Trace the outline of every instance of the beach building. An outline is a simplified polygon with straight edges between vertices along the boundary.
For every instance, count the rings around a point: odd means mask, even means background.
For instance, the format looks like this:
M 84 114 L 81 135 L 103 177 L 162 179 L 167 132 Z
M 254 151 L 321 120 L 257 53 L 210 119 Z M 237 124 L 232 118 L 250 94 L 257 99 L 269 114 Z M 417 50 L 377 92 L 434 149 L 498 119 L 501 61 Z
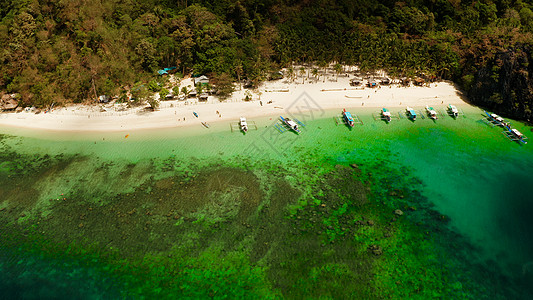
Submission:
M 110 97 L 107 95 L 101 95 L 98 97 L 98 101 L 101 103 L 108 103 L 110 101 Z
M 424 85 L 425 81 L 425 80 L 419 77 L 417 77 L 416 79 L 415 77 L 414 83 L 415 85 L 420 86 Z
M 169 92 L 166 96 L 165 94 L 165 98 L 166 100 L 170 100 L 174 99 L 175 96 L 174 96 L 173 92 Z
M 388 85 L 392 83 L 392 80 L 391 79 L 387 77 L 384 77 L 382 78 L 380 83 L 384 85 Z
M 195 78 L 194 79 L 194 84 L 195 86 L 199 84 L 200 84 L 204 85 L 209 84 L 209 78 L 207 76 L 203 75 L 200 76 Z
M 206 102 L 208 99 L 209 95 L 207 93 L 203 93 L 199 95 L 199 101 L 202 102 Z
M 377 81 L 373 79 L 369 79 L 367 83 L 367 86 L 373 88 L 378 86 L 378 85 Z
M 357 77 L 350 80 L 350 85 L 353 86 L 357 86 L 361 85 L 362 81 L 362 78 Z

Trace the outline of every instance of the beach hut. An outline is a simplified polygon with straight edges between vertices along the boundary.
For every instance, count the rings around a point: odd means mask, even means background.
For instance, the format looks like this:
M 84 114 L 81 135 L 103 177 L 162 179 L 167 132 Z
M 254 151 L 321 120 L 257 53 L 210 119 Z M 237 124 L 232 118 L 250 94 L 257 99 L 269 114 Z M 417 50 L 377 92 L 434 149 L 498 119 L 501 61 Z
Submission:
M 108 103 L 110 101 L 110 97 L 107 95 L 101 95 L 98 97 L 98 101 L 101 103 Z
M 367 86 L 373 88 L 377 87 L 378 85 L 377 81 L 372 79 L 369 79 L 367 83 Z
M 170 100 L 174 99 L 174 95 L 171 91 L 170 93 L 168 93 L 165 97 L 166 100 Z
M 362 79 L 357 77 L 350 80 L 350 86 L 357 86 L 361 85 L 362 81 Z
M 206 102 L 208 99 L 209 95 L 207 93 L 203 93 L 199 95 L 199 101 L 204 102 Z
M 418 86 L 420 86 L 424 85 L 425 81 L 425 80 L 419 77 L 418 77 L 414 80 L 414 84 Z
M 387 77 L 383 77 L 381 80 L 381 84 L 386 85 L 388 85 L 392 83 L 392 80 L 391 79 Z
M 194 84 L 195 86 L 199 84 L 200 84 L 204 85 L 209 84 L 209 78 L 207 76 L 203 75 L 200 76 L 195 78 L 194 79 Z

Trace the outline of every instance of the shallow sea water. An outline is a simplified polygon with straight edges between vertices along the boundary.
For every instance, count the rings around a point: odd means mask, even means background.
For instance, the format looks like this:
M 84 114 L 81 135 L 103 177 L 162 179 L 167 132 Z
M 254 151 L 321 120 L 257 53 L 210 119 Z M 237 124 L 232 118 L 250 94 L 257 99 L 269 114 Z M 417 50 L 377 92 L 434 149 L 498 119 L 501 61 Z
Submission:
M 4 182 L 0 202 L 0 210 L 22 193 L 27 193 L 43 216 L 51 200 L 72 194 L 82 194 L 94 201 L 118 194 L 132 193 L 147 182 L 164 179 L 173 174 L 193 173 L 206 168 L 240 167 L 261 173 L 264 168 L 282 167 L 285 181 L 293 185 L 317 181 L 307 170 L 315 166 L 357 163 L 365 172 L 373 173 L 401 171 L 416 179 L 416 189 L 433 210 L 447 219 L 434 234 L 438 242 L 441 230 L 448 232 L 440 241 L 441 245 L 450 244 L 449 251 L 465 252 L 461 259 L 496 273 L 492 277 L 519 283 L 513 295 L 526 298 L 532 294 L 527 285 L 533 285 L 527 264 L 533 260 L 533 198 L 530 193 L 533 185 L 533 147 L 505 140 L 500 128 L 492 128 L 481 122 L 482 110 L 467 107 L 465 117 L 454 119 L 444 115 L 435 122 L 426 118 L 411 122 L 404 118 L 387 123 L 372 118 L 373 109 L 351 109 L 365 123 L 350 130 L 343 125 L 337 125 L 334 119 L 339 112 L 317 110 L 310 114 L 294 114 L 306 125 L 301 136 L 288 132 L 280 134 L 273 126 L 277 118 L 256 118 L 257 129 L 245 134 L 231 132 L 229 123 L 220 122 L 205 130 L 199 123 L 197 128 L 105 133 L 74 133 L 40 132 L 5 128 L 0 130 L 7 135 L 2 141 L 5 156 L 11 158 L 15 155 L 60 157 L 70 161 L 64 165 L 36 174 L 31 181 L 32 191 L 20 191 L 7 186 L 12 182 Z M 48 298 L 59 290 L 79 291 L 80 281 L 86 289 L 82 297 L 87 299 L 108 298 L 118 292 L 112 288 L 111 279 L 104 280 L 91 270 L 73 263 L 59 262 L 54 258 L 43 258 L 38 253 L 17 252 L 12 249 L 0 254 L 0 274 L 6 278 L 0 288 L 18 298 Z M 0 164 L 3 178 L 11 178 L 12 165 Z M 521 132 L 531 135 L 530 128 L 517 122 L 512 122 Z M 383 191 L 395 183 L 383 182 Z M 22 213 L 32 214 L 28 205 Z M 484 281 L 481 277 L 471 281 Z M 402 178 L 395 178 L 403 184 Z

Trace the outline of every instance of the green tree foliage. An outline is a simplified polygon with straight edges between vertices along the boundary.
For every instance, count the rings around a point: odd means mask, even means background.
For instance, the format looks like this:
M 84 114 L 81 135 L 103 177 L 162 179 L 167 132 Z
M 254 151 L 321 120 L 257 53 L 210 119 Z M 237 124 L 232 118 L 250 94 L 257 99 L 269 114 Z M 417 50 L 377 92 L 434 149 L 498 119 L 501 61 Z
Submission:
M 213 80 L 212 80 L 217 92 L 217 96 L 223 100 L 224 100 L 230 97 L 234 91 L 235 87 L 234 86 L 233 81 L 229 75 L 224 73 L 221 74 L 213 78 Z
M 158 69 L 174 66 L 183 74 L 226 74 L 230 79 L 249 80 L 256 86 L 272 72 L 293 63 L 306 64 L 314 62 L 322 69 L 331 62 L 360 66 L 363 71 L 386 69 L 393 75 L 416 75 L 423 73 L 463 83 L 464 78 L 473 80 L 464 83 L 465 88 L 475 85 L 480 76 L 474 74 L 489 65 L 500 52 L 519 47 L 529 55 L 533 38 L 533 5 L 528 1 L 501 1 L 497 0 L 463 1 L 456 0 L 402 1 L 296 0 L 292 1 L 266 0 L 229 1 L 225 0 L 154 1 L 118 0 L 90 1 L 73 0 L 57 1 L 5 1 L 0 2 L 0 73 L 0 90 L 20 93 L 24 103 L 42 105 L 51 102 L 80 102 L 100 94 L 116 94 L 123 87 L 132 87 L 137 81 L 150 82 Z M 300 70 L 289 70 L 287 76 L 293 80 Z M 529 72 L 521 64 L 515 66 Z

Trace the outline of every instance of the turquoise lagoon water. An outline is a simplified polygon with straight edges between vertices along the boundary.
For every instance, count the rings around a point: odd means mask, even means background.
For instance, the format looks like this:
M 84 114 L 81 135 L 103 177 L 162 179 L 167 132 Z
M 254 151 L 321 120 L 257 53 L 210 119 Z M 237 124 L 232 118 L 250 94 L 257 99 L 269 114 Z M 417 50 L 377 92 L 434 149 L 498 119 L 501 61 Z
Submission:
M 245 134 L 231 131 L 228 123 L 220 122 L 207 129 L 201 127 L 152 130 L 105 133 L 70 133 L 46 131 L 38 132 L 9 128 L 0 129 L 6 134 L 2 141 L 5 156 L 77 158 L 52 172 L 35 174 L 31 184 L 36 194 L 33 207 L 27 206 L 22 210 L 28 215 L 35 209 L 46 211 L 51 199 L 74 193 L 83 193 L 95 198 L 104 198 L 111 194 L 130 193 L 147 181 L 163 179 L 173 172 L 190 173 L 215 165 L 245 167 L 256 171 L 276 165 L 283 167 L 286 180 L 294 185 L 299 182 L 299 177 L 311 176 L 306 171 L 310 165 L 329 165 L 357 163 L 361 169 L 379 178 L 381 172 L 410 176 L 416 179 L 414 188 L 425 202 L 418 207 L 415 198 L 409 202 L 419 210 L 432 210 L 448 221 L 427 229 L 441 242 L 463 259 L 480 268 L 480 273 L 489 271 L 491 280 L 501 280 L 516 283 L 512 296 L 526 298 L 532 294 L 527 287 L 533 285 L 527 263 L 533 261 L 533 212 L 533 147 L 508 141 L 498 128 L 492 128 L 481 122 L 482 110 L 465 106 L 466 115 L 455 120 L 446 116 L 434 121 L 422 118 L 413 123 L 404 118 L 387 123 L 374 120 L 371 109 L 352 109 L 365 124 L 351 129 L 335 123 L 336 111 L 315 111 L 310 114 L 295 114 L 306 125 L 299 137 L 291 132 L 279 133 L 273 126 L 277 117 L 255 119 L 258 129 Z M 98 298 L 99 291 L 109 297 L 117 292 L 111 279 L 104 281 L 91 270 L 73 263 L 58 262 L 56 258 L 44 258 L 37 253 L 19 253 L 12 249 L 0 255 L 3 280 L 0 289 L 7 290 L 16 297 L 37 298 L 63 291 L 83 291 L 81 298 Z M 0 170 L 7 176 L 13 171 L 12 165 L 3 163 Z M 527 126 L 514 121 L 515 126 L 527 135 L 532 133 Z M 373 185 L 394 186 L 390 179 Z M 13 191 L 2 194 L 13 202 Z M 85 290 L 79 288 L 80 282 L 92 282 L 84 285 Z M 0 207 L 8 207 L 8 201 L 3 201 Z M 412 224 L 422 221 L 413 217 Z M 471 278 L 481 282 L 484 278 Z M 27 290 L 22 297 L 20 290 Z M 473 271 L 471 277 L 480 274 Z

